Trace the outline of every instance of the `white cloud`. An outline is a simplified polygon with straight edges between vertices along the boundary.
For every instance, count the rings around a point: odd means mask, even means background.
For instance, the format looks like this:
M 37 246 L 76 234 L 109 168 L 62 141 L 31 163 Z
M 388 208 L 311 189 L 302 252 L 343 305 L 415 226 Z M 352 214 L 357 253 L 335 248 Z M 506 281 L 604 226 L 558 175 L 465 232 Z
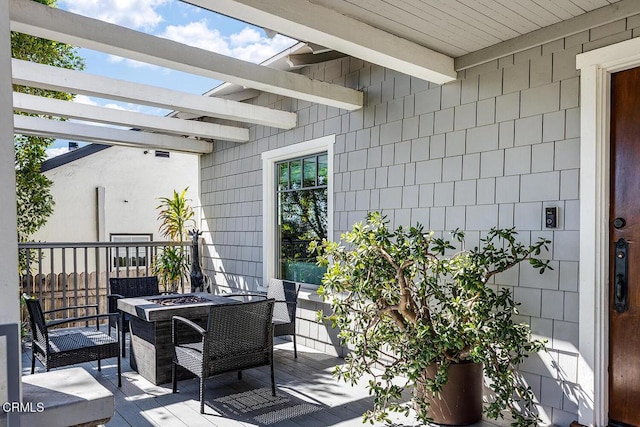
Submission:
M 227 55 L 229 54 L 229 47 L 225 39 L 217 29 L 210 29 L 207 24 L 206 20 L 202 20 L 197 22 L 192 22 L 188 24 L 179 26 L 173 25 L 168 25 L 161 37 L 192 46 L 208 50 Z
M 265 37 L 261 38 L 259 42 L 249 44 L 236 47 L 232 50 L 232 56 L 244 60 L 257 63 L 261 62 L 277 54 L 296 43 L 296 41 L 287 37 L 281 35 L 277 35 L 271 39 Z
M 232 34 L 229 38 L 231 46 L 241 46 L 246 45 L 252 43 L 256 43 L 260 42 L 262 37 L 258 31 L 252 28 L 246 27 L 238 33 Z
M 130 104 L 126 104 L 126 107 L 122 105 L 113 103 L 108 103 L 104 105 L 103 106 L 103 107 L 122 111 L 132 111 L 136 112 L 140 110 L 138 105 Z
M 60 147 L 58 148 L 47 148 L 45 151 L 48 159 L 67 153 L 69 151 L 68 147 Z
M 73 102 L 79 103 L 81 104 L 95 106 L 100 105 L 95 100 L 88 96 L 79 94 L 74 97 Z
M 76 95 L 73 101 L 77 103 L 85 105 L 98 106 L 123 111 L 139 112 L 151 115 L 164 116 L 168 114 L 170 110 L 161 108 L 127 102 L 120 102 L 87 96 L 85 95 Z M 71 120 L 77 122 L 81 122 L 78 120 Z M 106 125 L 101 125 L 102 126 L 108 126 Z M 96 123 L 96 125 L 100 125 Z
M 169 2 L 171 0 L 84 0 L 80 1 L 76 0 L 59 0 L 58 2 L 61 7 L 71 12 L 116 24 L 136 29 L 153 29 L 164 20 L 158 13 L 154 9 Z
M 141 68 L 156 69 L 160 69 L 161 67 L 151 64 L 114 55 L 107 55 L 107 61 L 111 63 L 121 63 L 131 68 L 137 69 Z
M 226 36 L 222 35 L 216 28 L 209 28 L 206 19 L 180 26 L 172 25 L 167 26 L 164 32 L 160 36 L 182 43 L 254 63 L 260 63 L 294 44 L 297 41 L 281 35 L 277 35 L 273 38 L 269 38 L 263 33 L 249 27 L 245 27 L 239 32 Z
M 85 105 L 96 106 L 100 106 L 105 108 L 109 108 L 124 111 L 139 111 L 141 106 L 136 104 L 128 103 L 116 103 L 111 101 L 107 102 L 100 102 L 95 98 L 84 95 L 76 95 L 73 101 Z

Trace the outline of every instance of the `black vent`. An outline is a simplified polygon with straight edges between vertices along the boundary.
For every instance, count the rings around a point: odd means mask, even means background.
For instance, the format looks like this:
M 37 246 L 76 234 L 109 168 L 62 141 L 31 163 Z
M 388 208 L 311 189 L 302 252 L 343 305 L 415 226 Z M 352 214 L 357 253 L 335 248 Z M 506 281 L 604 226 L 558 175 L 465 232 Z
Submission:
M 170 153 L 168 151 L 164 151 L 156 150 L 155 153 L 155 157 L 169 158 L 170 157 Z

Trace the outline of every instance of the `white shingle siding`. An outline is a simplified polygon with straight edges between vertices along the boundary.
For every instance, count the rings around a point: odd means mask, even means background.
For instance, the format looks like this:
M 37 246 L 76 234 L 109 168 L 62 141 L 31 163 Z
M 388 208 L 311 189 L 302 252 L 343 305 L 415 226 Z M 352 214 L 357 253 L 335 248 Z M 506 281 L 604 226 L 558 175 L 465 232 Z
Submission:
M 254 102 L 298 113 L 299 127 L 286 131 L 258 126 L 250 127 L 251 142 L 242 145 L 216 141 L 214 154 L 204 156 L 201 163 L 203 209 L 213 244 L 208 247 L 206 269 L 218 285 L 253 289 L 262 284 L 262 177 L 260 156 L 262 152 L 329 134 L 336 134 L 334 166 L 334 239 L 371 210 L 382 209 L 394 226 L 420 222 L 439 233 L 458 227 L 466 230 L 473 241 L 491 226 L 517 227 L 524 242 L 543 236 L 553 239 L 550 253 L 553 270 L 541 275 L 526 264 L 496 278 L 496 285 L 513 287 L 516 299 L 521 302 L 519 319 L 530 323 L 536 335 L 549 340 L 549 352 L 528 358 L 520 369 L 539 399 L 546 421 L 565 426 L 577 418 L 577 339 L 578 333 L 579 167 L 580 140 L 579 73 L 575 68 L 575 54 L 640 35 L 640 16 L 634 16 L 520 52 L 459 72 L 459 79 L 442 87 L 349 57 L 302 69 L 303 74 L 360 89 L 365 93 L 366 108 L 352 112 L 264 94 Z M 315 311 L 324 307 L 320 303 L 304 300 L 299 307 L 299 343 L 338 355 L 336 332 L 315 323 Z M 544 229 L 543 214 L 545 206 L 558 206 L 559 226 L 554 230 Z

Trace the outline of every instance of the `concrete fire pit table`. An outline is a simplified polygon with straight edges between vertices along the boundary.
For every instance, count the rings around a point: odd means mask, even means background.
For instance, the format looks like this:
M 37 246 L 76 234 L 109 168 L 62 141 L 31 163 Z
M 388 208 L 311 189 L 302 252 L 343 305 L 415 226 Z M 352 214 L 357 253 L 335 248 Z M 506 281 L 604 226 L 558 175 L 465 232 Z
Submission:
M 205 293 L 191 293 L 118 299 L 117 304 L 118 309 L 130 315 L 129 319 L 130 333 L 130 366 L 155 385 L 164 384 L 171 381 L 171 372 L 173 351 L 171 329 L 171 322 L 172 316 L 181 316 L 191 320 L 205 328 L 209 310 L 212 305 L 229 304 L 239 304 L 237 300 Z M 194 341 L 200 337 L 191 330 L 185 329 L 183 333 L 181 328 L 179 337 L 193 335 Z M 178 379 L 187 378 L 191 376 L 187 371 L 178 370 Z

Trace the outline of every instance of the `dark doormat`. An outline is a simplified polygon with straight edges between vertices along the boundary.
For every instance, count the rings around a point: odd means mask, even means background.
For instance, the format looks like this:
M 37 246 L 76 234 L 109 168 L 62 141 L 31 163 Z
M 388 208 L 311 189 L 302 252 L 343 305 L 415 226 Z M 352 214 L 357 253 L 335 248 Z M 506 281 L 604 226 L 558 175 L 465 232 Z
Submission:
M 324 406 L 307 402 L 280 389 L 276 391 L 276 396 L 272 396 L 271 389 L 267 387 L 225 396 L 207 401 L 209 406 L 227 418 L 256 423 L 260 425 L 271 425 L 321 410 Z

